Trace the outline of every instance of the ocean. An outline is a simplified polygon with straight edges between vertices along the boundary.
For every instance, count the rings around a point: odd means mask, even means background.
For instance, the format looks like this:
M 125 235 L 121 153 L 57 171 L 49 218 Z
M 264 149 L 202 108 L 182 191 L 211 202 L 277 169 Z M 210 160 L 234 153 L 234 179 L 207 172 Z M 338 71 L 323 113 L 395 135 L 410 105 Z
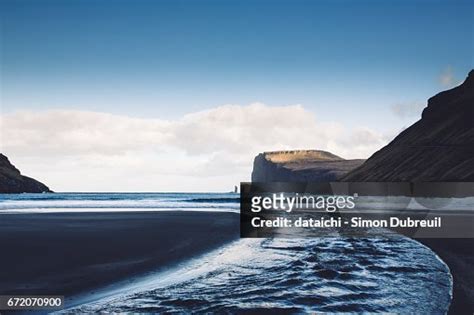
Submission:
M 293 238 L 238 239 L 197 257 L 193 257 L 136 281 L 131 285 L 126 284 L 109 294 L 65 310 L 64 313 L 131 312 L 174 312 L 178 313 L 199 312 L 272 312 L 295 313 L 318 312 L 369 312 L 435 314 L 446 314 L 452 296 L 452 278 L 448 268 L 430 249 L 411 239 L 400 236 L 385 238 L 353 238 L 337 235 L 332 237 L 299 239 Z M 239 195 L 230 193 L 56 193 L 52 194 L 32 194 L 0 195 L 0 220 L 2 213 L 99 212 L 108 211 L 196 211 L 239 212 Z

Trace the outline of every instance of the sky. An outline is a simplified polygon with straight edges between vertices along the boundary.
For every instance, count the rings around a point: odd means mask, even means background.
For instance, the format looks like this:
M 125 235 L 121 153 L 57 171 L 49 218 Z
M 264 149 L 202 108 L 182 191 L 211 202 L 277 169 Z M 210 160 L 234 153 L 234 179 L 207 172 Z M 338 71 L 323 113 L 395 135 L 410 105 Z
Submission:
M 1 36 L 0 101 L 0 148 L 23 173 L 43 181 L 57 191 L 229 191 L 237 182 L 249 180 L 253 157 L 261 151 L 288 149 L 325 149 L 346 158 L 366 158 L 386 144 L 397 134 L 419 118 L 428 98 L 441 91 L 460 84 L 474 64 L 474 4 L 470 1 L 445 0 L 375 1 L 230 0 L 226 1 L 76 0 L 0 0 Z

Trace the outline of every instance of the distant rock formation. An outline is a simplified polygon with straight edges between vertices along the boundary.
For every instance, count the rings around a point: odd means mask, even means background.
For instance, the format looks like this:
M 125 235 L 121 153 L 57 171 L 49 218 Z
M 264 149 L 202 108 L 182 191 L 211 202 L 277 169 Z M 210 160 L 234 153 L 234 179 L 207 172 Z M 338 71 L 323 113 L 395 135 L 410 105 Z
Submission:
M 402 132 L 391 142 L 386 146 L 372 155 L 363 165 L 343 177 L 343 181 L 372 181 L 377 182 L 386 181 L 390 182 L 401 181 L 423 182 L 438 181 L 474 181 L 474 70 L 471 70 L 465 82 L 459 86 L 447 91 L 441 92 L 428 100 L 428 106 L 424 109 L 420 120 Z
M 346 160 L 329 152 L 316 150 L 295 150 L 291 151 L 283 151 L 265 152 L 255 156 L 252 174 L 252 182 L 290 182 L 323 181 L 334 181 L 351 170 L 361 165 L 365 160 Z
M 21 175 L 20 171 L 12 165 L 6 156 L 0 153 L 0 193 L 34 193 L 51 192 L 49 188 L 40 182 L 28 177 Z

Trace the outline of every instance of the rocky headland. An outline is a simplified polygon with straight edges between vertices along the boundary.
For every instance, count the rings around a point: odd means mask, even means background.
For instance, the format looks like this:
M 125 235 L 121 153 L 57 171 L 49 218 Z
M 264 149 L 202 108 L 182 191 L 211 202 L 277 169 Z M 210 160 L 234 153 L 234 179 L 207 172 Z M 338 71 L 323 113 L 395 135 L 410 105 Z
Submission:
M 10 162 L 6 156 L 0 153 L 0 193 L 33 193 L 52 192 L 47 186 L 40 182 L 27 176 L 23 176 L 17 168 Z
M 346 160 L 329 152 L 317 150 L 293 150 L 291 151 L 275 151 L 262 153 L 256 156 L 254 160 L 252 175 L 252 182 L 287 182 L 326 181 L 334 181 L 344 175 L 351 170 L 361 165 L 365 160 Z

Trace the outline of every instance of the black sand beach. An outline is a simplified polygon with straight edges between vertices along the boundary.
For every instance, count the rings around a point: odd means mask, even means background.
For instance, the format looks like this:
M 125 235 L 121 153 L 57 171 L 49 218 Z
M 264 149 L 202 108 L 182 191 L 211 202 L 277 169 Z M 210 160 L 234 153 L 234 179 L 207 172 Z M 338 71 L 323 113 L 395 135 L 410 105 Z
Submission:
M 453 297 L 448 314 L 474 314 L 474 239 L 448 238 L 443 239 L 435 238 L 425 238 L 416 240 L 432 249 L 449 267 L 453 278 Z
M 75 296 L 93 293 L 95 289 L 148 272 L 174 266 L 180 261 L 204 253 L 238 237 L 238 214 L 231 213 L 176 211 L 172 212 L 156 212 L 64 213 L 36 214 L 1 214 L 0 219 L 0 294 L 50 294 L 65 295 L 66 305 Z
M 0 246 L 1 250 L 0 271 L 0 294 L 50 294 L 65 295 L 67 307 L 79 296 L 89 295 L 92 300 L 96 291 L 106 286 L 154 271 L 164 270 L 184 260 L 207 252 L 237 238 L 239 234 L 239 214 L 222 212 L 161 211 L 163 212 L 117 212 L 83 213 L 17 214 L 1 214 L 0 219 Z M 417 239 L 422 243 L 434 250 L 449 267 L 454 279 L 453 298 L 449 314 L 472 314 L 473 309 L 474 257 L 472 251 L 474 243 L 473 239 Z

